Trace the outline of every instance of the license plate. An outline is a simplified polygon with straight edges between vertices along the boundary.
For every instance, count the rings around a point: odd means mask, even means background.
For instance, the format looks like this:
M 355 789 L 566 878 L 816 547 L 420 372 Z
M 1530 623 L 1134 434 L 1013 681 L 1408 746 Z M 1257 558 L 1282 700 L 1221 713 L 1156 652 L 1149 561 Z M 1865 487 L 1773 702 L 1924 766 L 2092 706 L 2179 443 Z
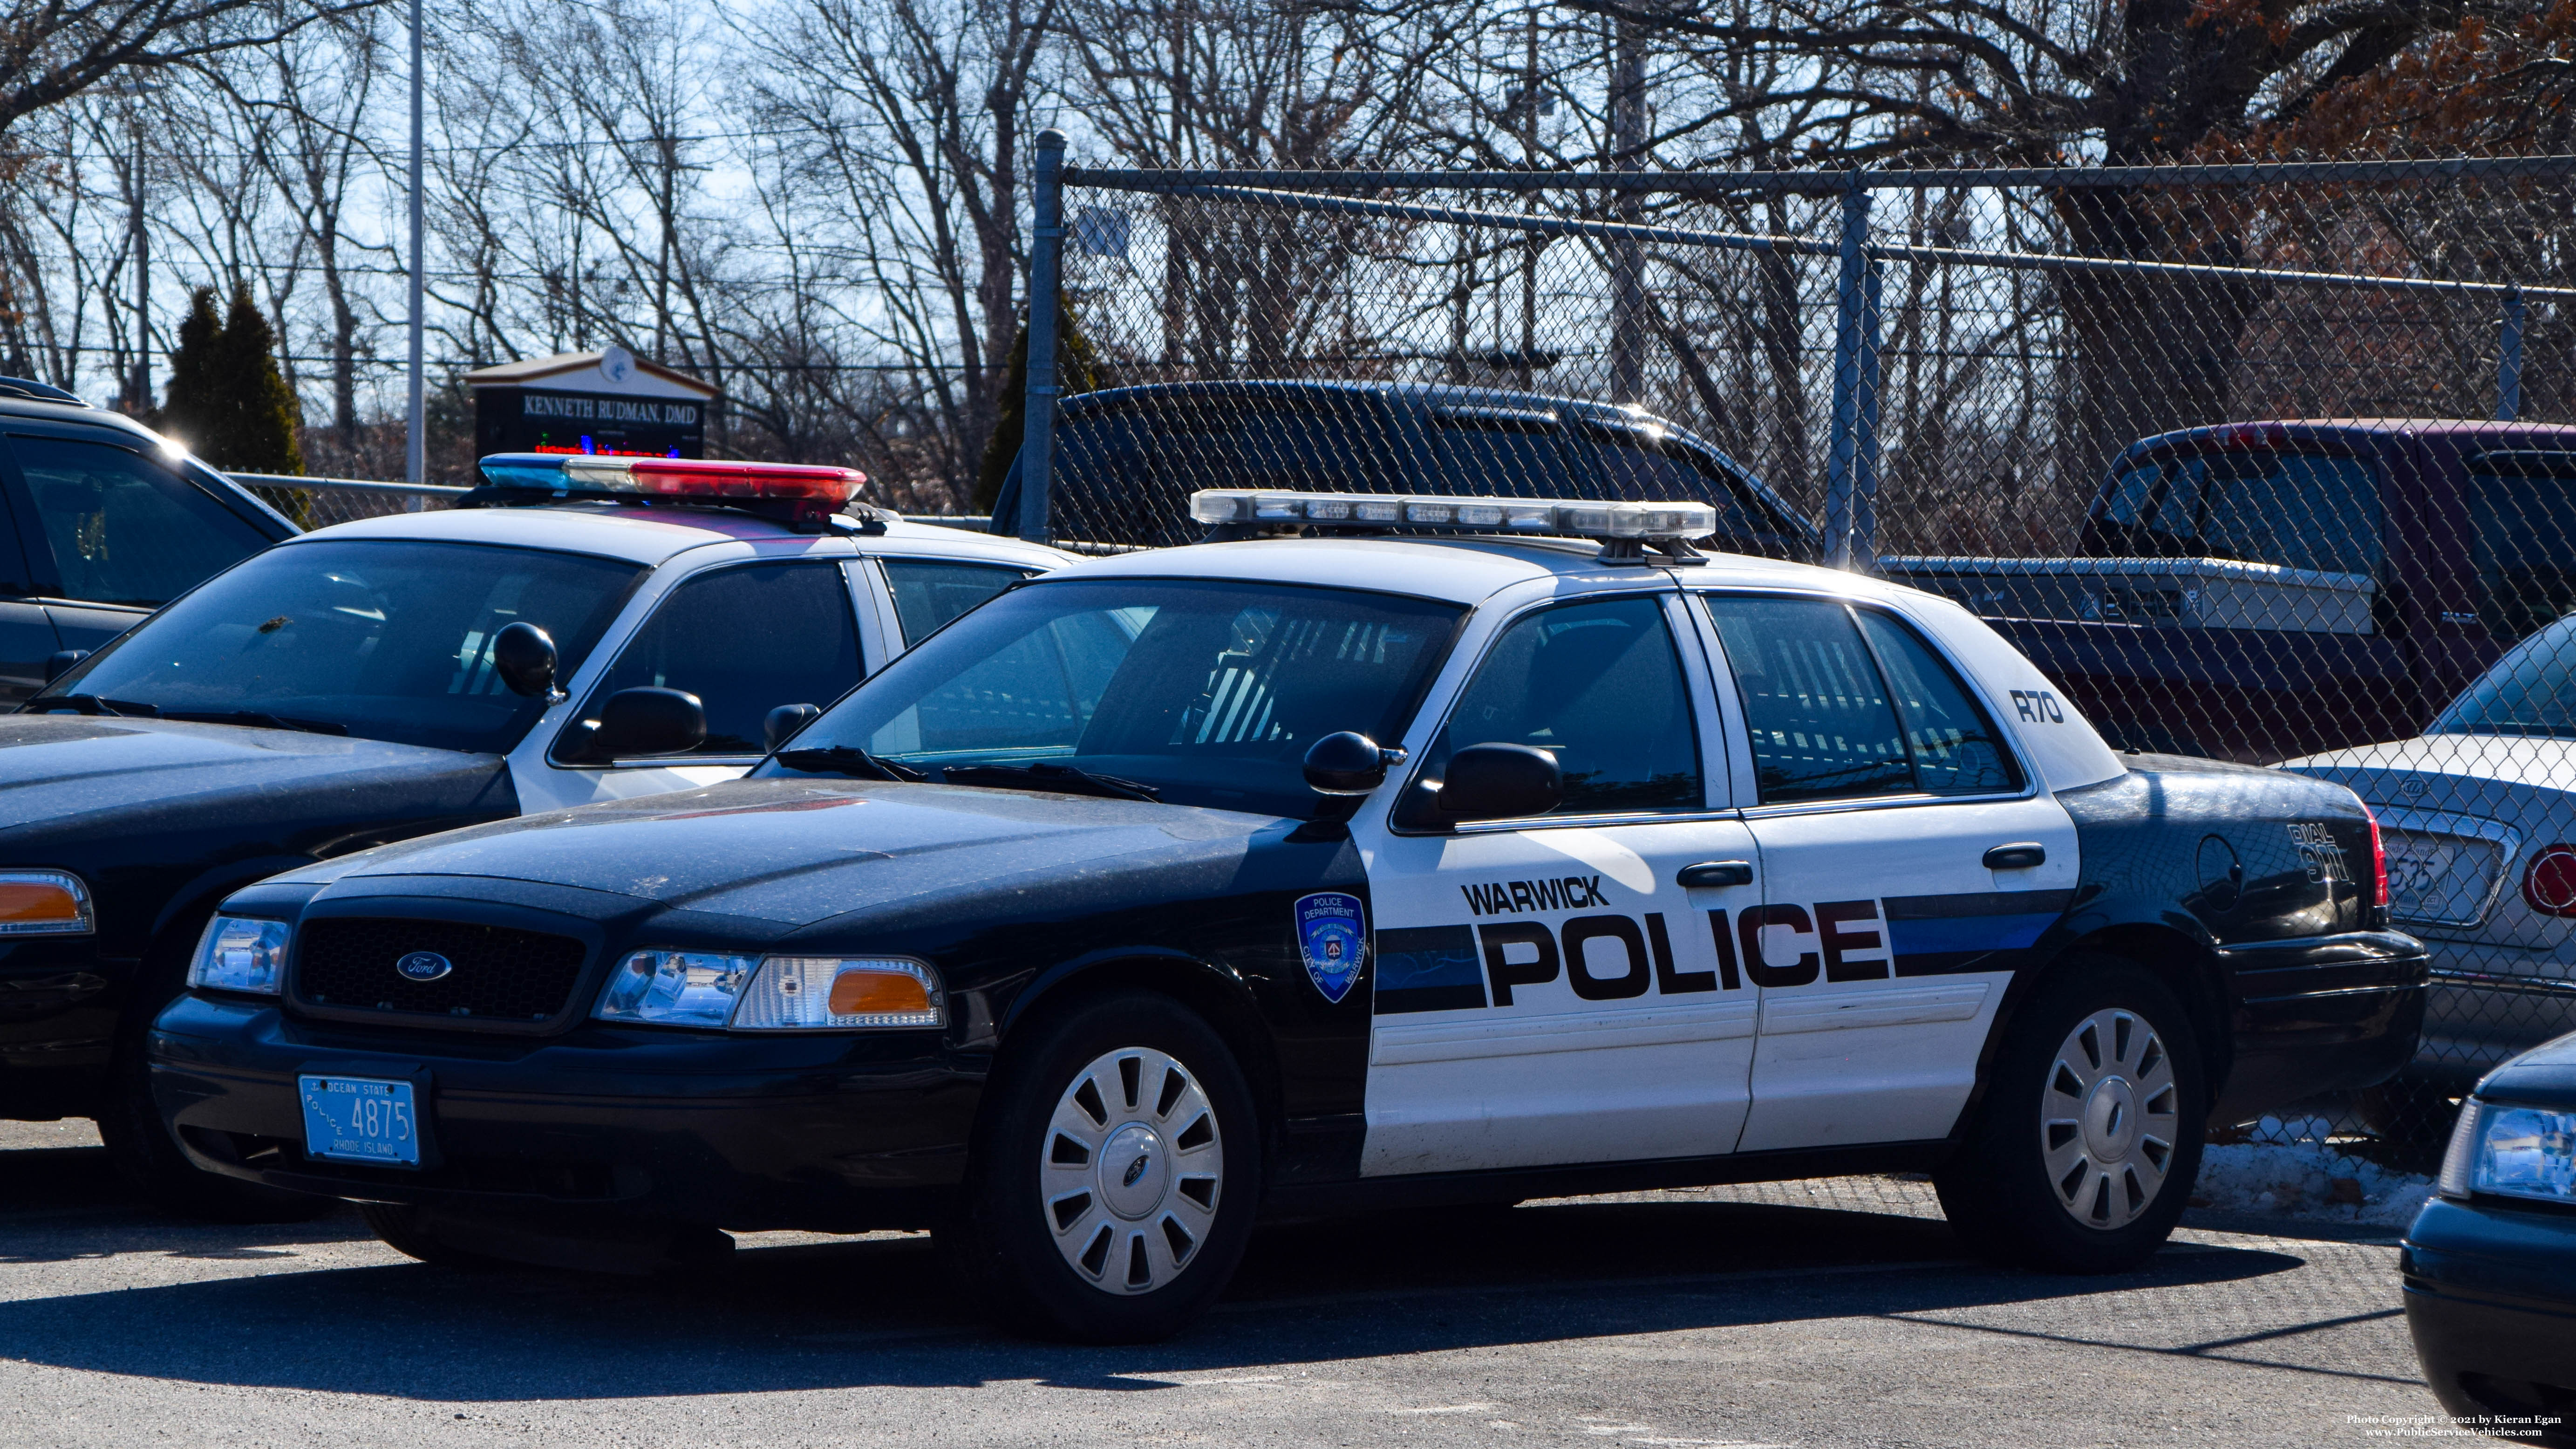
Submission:
M 2451 875 L 2455 862 L 2453 849 L 2447 846 L 2427 843 L 2410 843 L 2386 849 L 2386 857 L 2392 901 L 2398 908 L 2448 905 Z
M 377 1079 L 307 1075 L 299 1078 L 309 1156 L 387 1166 L 418 1167 L 420 1162 L 419 1134 L 413 1082 Z

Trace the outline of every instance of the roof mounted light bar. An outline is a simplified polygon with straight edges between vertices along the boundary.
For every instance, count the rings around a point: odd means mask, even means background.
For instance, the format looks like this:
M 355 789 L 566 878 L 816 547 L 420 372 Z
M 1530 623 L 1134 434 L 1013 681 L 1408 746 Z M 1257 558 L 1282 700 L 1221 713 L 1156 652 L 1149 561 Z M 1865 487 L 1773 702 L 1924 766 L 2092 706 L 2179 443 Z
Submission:
M 492 506 L 579 500 L 731 507 L 817 528 L 836 513 L 847 513 L 875 532 L 899 516 L 854 500 L 867 478 L 857 470 L 837 466 L 583 454 L 495 454 L 478 460 L 485 484 L 459 499 L 459 506 Z
M 1599 539 L 1604 563 L 1645 563 L 1648 545 L 1667 556 L 1666 562 L 1694 563 L 1702 558 L 1686 541 L 1716 532 L 1716 510 L 1699 503 L 1600 501 L 1215 489 L 1192 494 L 1191 517 L 1210 526 L 1212 539 L 1252 537 L 1271 530 L 1382 531 L 1393 529 Z

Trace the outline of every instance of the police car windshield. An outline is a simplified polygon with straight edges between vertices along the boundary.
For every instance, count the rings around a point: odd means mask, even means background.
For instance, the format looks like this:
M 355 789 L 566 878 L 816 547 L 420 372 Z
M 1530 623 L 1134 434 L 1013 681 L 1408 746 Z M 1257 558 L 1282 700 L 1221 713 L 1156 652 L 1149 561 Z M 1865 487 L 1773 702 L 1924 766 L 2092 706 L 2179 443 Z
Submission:
M 298 727 L 398 743 L 477 752 L 506 752 L 544 711 L 544 701 L 510 693 L 492 668 L 491 640 L 502 628 L 525 619 L 546 630 L 558 645 L 559 678 L 569 678 L 609 624 L 642 570 L 629 562 L 530 549 L 430 542 L 347 540 L 287 544 L 254 556 L 172 603 L 51 685 L 22 708 L 75 708 L 260 724 L 259 715 Z
M 1056 764 L 1149 787 L 1165 802 L 1304 817 L 1317 799 L 1302 780 L 1303 753 L 1321 736 L 1352 729 L 1382 740 L 1399 739 L 1464 610 L 1456 605 L 1361 591 L 1221 580 L 1067 581 L 1025 585 L 966 615 L 870 679 L 797 737 L 794 759 L 821 765 L 838 745 L 932 778 L 963 767 Z M 760 774 L 799 773 L 775 759 Z M 998 774 L 978 771 L 971 783 L 992 784 Z M 1049 788 L 1034 774 L 1027 788 Z

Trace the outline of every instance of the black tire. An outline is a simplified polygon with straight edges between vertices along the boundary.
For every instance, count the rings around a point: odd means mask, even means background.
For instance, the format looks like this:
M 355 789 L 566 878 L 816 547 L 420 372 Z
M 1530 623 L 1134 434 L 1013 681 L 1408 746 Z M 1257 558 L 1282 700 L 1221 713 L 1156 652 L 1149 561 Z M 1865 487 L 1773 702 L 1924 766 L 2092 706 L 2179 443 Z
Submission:
M 163 1210 L 179 1216 L 229 1223 L 278 1223 L 310 1220 L 336 1209 L 337 1199 L 275 1188 L 198 1169 L 187 1160 L 152 1098 L 146 1048 L 151 1023 L 183 990 L 187 956 L 203 923 L 202 919 L 173 928 L 139 968 L 117 1023 L 106 1096 L 94 1119 L 120 1178 Z
M 2459 1111 L 2458 1099 L 2467 1095 L 2469 1088 L 2416 1075 L 2411 1070 L 2357 1093 L 2355 1105 L 2363 1124 L 2379 1139 L 2392 1165 L 2427 1177 L 2437 1174 Z
M 1946 1214 L 1960 1240 L 1989 1261 L 2054 1273 L 2099 1274 L 2133 1269 L 2163 1245 L 2183 1210 L 2200 1165 L 2207 1108 L 2202 1056 L 2186 1012 L 2156 976 L 2123 957 L 2086 953 L 2060 963 L 2014 1019 L 1960 1152 L 1932 1176 Z
M 459 1248 L 422 1226 L 419 1209 L 408 1205 L 366 1202 L 357 1204 L 362 1220 L 385 1244 L 418 1261 L 435 1266 L 472 1271 L 489 1271 L 520 1266 L 508 1261 Z
M 1092 1343 L 1137 1343 L 1167 1338 L 1206 1310 L 1230 1280 L 1246 1245 L 1260 1190 L 1260 1128 L 1251 1093 L 1226 1044 L 1203 1019 L 1166 996 L 1131 990 L 1097 997 L 1033 1028 L 1007 1048 L 980 1114 L 959 1215 L 935 1231 L 943 1255 L 1005 1325 L 1036 1335 Z M 1079 1096 L 1087 1080 L 1094 1090 L 1088 1104 Z

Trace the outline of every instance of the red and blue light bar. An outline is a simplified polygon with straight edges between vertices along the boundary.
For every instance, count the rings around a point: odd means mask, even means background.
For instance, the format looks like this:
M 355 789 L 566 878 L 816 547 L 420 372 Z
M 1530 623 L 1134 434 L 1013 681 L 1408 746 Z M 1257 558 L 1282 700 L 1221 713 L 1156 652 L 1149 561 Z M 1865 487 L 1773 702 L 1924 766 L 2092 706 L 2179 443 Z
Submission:
M 767 503 L 803 519 L 819 520 L 851 506 L 867 481 L 864 472 L 839 466 L 635 456 L 523 453 L 490 455 L 478 461 L 480 472 L 489 488 L 511 495 L 541 494 L 548 499 L 624 500 L 684 504 L 697 501 L 729 506 Z

